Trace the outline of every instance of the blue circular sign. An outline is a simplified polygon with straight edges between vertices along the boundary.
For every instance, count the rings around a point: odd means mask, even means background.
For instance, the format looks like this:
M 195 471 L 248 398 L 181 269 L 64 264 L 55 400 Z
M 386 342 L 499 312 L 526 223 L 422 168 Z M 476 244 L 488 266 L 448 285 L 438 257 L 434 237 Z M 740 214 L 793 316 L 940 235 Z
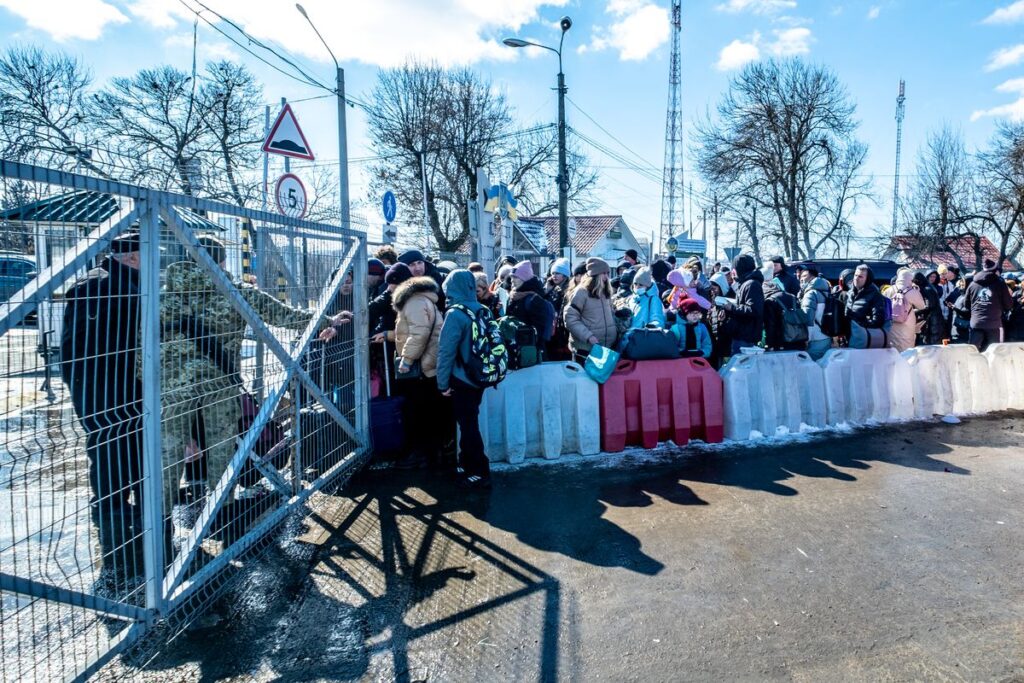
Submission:
M 394 194 L 391 190 L 384 192 L 382 203 L 384 219 L 389 223 L 393 222 L 396 216 L 397 210 L 397 202 Z

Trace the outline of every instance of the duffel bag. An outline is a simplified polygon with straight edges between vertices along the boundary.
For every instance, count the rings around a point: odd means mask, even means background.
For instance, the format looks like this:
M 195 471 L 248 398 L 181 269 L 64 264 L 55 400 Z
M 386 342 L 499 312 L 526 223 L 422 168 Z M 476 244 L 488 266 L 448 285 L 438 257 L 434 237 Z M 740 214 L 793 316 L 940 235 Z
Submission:
M 620 345 L 620 351 L 623 358 L 634 360 L 647 360 L 679 358 L 678 339 L 667 329 L 652 327 L 637 328 L 627 331 Z

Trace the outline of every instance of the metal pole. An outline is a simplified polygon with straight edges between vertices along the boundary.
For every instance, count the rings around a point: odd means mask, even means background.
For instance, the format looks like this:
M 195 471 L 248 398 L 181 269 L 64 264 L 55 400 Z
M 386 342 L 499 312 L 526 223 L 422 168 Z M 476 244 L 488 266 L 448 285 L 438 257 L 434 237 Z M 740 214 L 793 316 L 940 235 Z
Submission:
M 340 215 L 342 227 L 346 229 L 351 228 L 350 221 L 349 190 L 348 162 L 347 147 L 347 125 L 345 105 L 345 91 L 344 70 L 337 65 L 336 74 L 336 86 L 337 92 L 339 151 L 339 187 Z
M 355 427 L 361 441 L 366 444 L 370 443 L 368 406 L 369 402 L 369 369 L 368 352 L 369 346 L 368 331 L 368 303 L 365 295 L 368 264 L 367 251 L 367 239 L 365 233 L 359 240 L 356 254 L 352 267 L 353 276 L 354 306 L 353 316 L 354 334 Z
M 163 611 L 166 600 L 163 590 L 164 558 L 163 479 L 161 431 L 160 360 L 160 229 L 156 207 L 146 202 L 140 220 L 141 235 L 140 260 L 140 307 L 142 340 L 142 371 L 146 380 L 143 384 L 142 410 L 143 467 L 142 474 L 142 509 L 144 531 L 143 546 L 146 581 L 146 607 L 154 615 Z
M 288 240 L 289 260 L 288 267 L 291 269 L 292 279 L 297 281 L 299 272 L 298 267 L 298 257 L 295 240 L 295 228 L 290 226 Z M 299 303 L 299 292 L 291 292 L 288 298 L 295 305 L 303 305 Z M 284 156 L 284 167 L 285 173 L 290 173 L 290 157 Z M 286 104 L 287 99 L 282 96 L 281 101 L 282 110 Z
M 558 144 L 559 166 L 557 182 L 559 193 L 559 243 L 561 255 L 567 258 L 571 258 L 568 230 L 567 203 L 567 196 L 568 182 L 566 160 L 565 101 L 566 88 L 564 78 L 564 74 L 561 70 L 561 56 L 559 52 L 560 69 L 558 76 Z
M 718 210 L 718 203 L 717 192 L 714 195 L 714 216 L 713 233 L 714 253 L 714 257 L 717 261 L 718 255 L 718 242 L 719 232 L 718 219 L 719 215 Z
M 424 222 L 425 238 L 429 237 L 431 231 L 428 211 L 427 188 L 425 161 L 425 144 L 424 149 L 420 155 L 421 174 L 423 202 L 423 218 Z

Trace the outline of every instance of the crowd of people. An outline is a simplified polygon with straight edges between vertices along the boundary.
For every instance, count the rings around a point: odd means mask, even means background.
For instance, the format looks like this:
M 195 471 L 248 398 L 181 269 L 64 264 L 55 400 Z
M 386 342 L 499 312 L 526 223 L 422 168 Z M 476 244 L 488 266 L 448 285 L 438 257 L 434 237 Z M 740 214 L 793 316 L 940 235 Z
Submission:
M 1024 339 L 1024 287 L 1004 278 L 991 260 L 968 279 L 951 267 L 923 273 L 902 267 L 890 283 L 880 282 L 864 263 L 828 282 L 811 262 L 792 268 L 778 255 L 759 267 L 752 255 L 742 253 L 729 264 L 713 263 L 706 273 L 704 261 L 695 256 L 678 263 L 674 257 L 645 263 L 631 250 L 615 266 L 596 256 L 574 265 L 562 257 L 554 260 L 542 278 L 529 260 L 501 259 L 492 275 L 476 262 L 463 269 L 450 262 L 435 263 L 419 250 L 397 251 L 385 245 L 368 261 L 365 291 L 355 291 L 350 276 L 320 322 L 320 343 L 353 342 L 353 298 L 366 296 L 372 373 L 401 400 L 404 440 L 395 454 L 398 468 L 434 467 L 451 472 L 465 488 L 489 488 L 490 470 L 478 424 L 482 396 L 505 372 L 552 360 L 584 360 L 598 346 L 623 351 L 643 331 L 655 331 L 667 357 L 702 357 L 718 369 L 732 356 L 756 348 L 764 352 L 804 350 L 817 361 L 832 347 L 908 349 L 920 344 L 971 343 L 982 351 L 995 342 Z M 139 349 L 139 235 L 134 231 L 113 240 L 110 255 L 67 292 L 61 352 L 62 373 L 87 439 L 93 515 L 106 556 L 140 529 L 142 379 Z M 178 492 L 180 466 L 204 458 L 204 478 L 212 490 L 235 452 L 235 438 L 256 413 L 247 401 L 238 365 L 246 322 L 204 269 L 191 260 L 168 267 L 161 298 L 163 458 L 168 506 Z M 304 329 L 314 312 L 288 305 L 250 285 L 239 285 L 240 296 L 270 324 Z M 223 269 L 225 246 L 212 237 L 199 244 Z

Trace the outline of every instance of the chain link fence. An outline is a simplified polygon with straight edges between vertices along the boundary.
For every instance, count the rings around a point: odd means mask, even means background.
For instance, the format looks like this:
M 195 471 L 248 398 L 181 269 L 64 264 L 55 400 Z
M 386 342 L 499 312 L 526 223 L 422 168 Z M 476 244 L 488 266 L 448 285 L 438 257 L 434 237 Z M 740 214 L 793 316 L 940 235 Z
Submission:
M 0 567 L 0 672 L 3 680 L 84 679 L 153 628 L 172 623 L 179 629 L 203 611 L 242 557 L 257 552 L 268 535 L 320 488 L 357 468 L 368 455 L 365 297 L 353 295 L 365 288 L 366 232 L 313 223 L 215 202 L 0 160 L 0 184 L 34 200 L 0 211 L 0 232 L 9 250 L 0 252 L 0 422 Z

